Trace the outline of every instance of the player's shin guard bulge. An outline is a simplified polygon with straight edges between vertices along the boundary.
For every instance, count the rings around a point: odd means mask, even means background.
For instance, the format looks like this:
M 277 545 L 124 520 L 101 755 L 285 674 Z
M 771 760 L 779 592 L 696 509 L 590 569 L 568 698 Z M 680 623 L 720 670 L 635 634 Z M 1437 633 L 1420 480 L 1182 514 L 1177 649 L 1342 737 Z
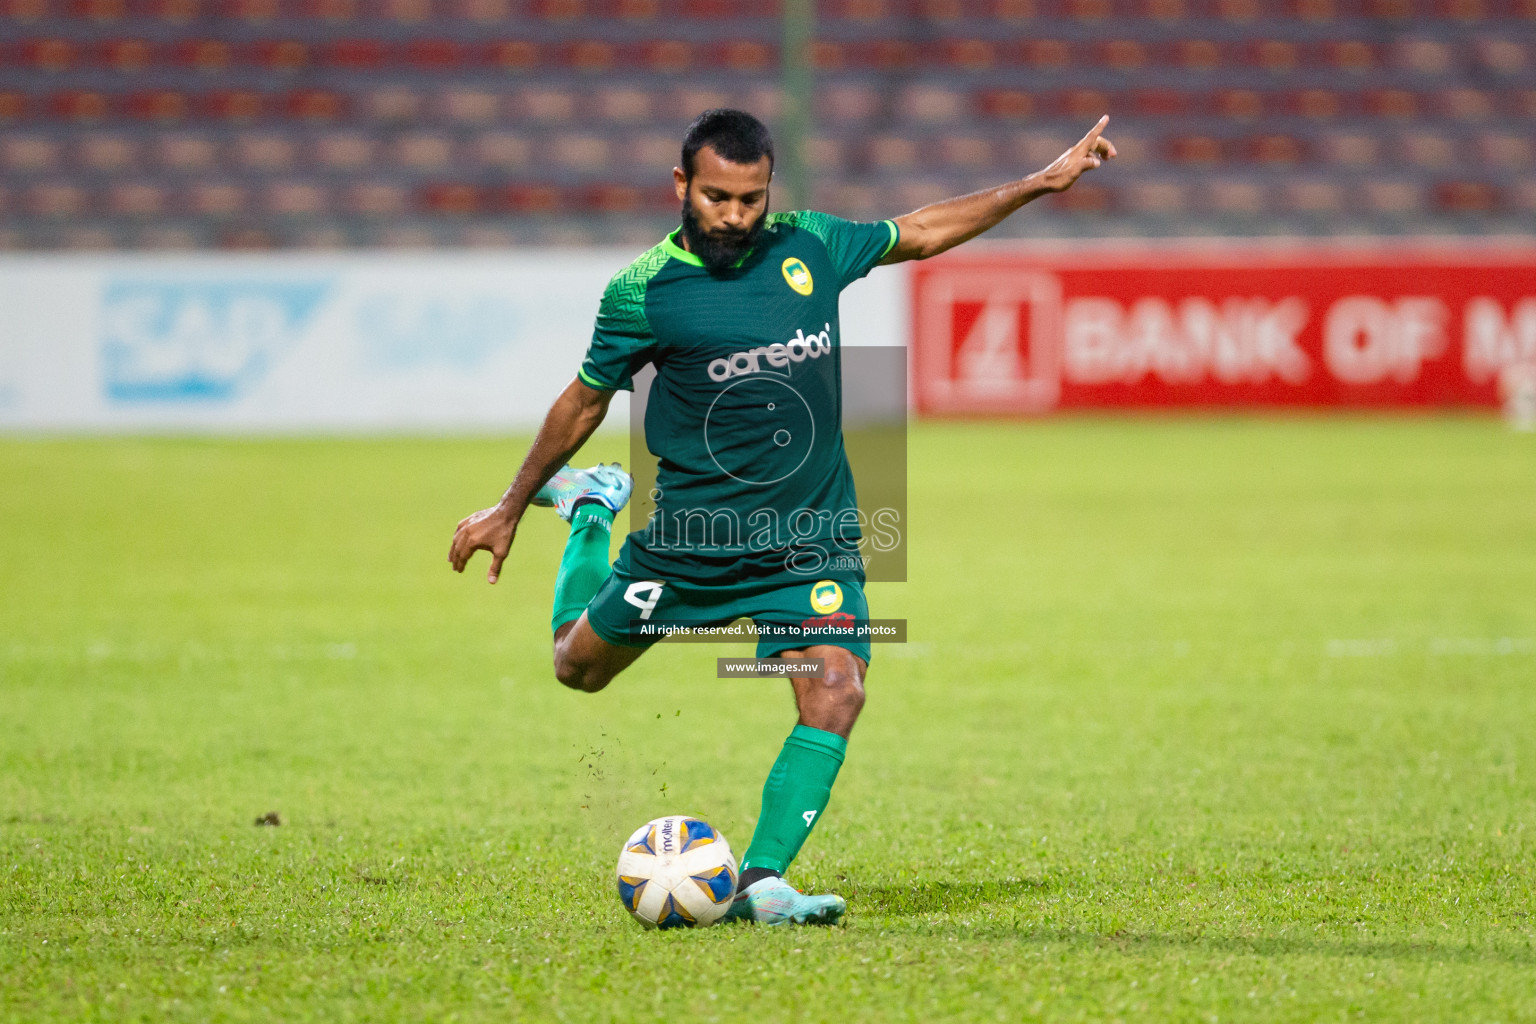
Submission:
M 847 740 L 833 733 L 803 725 L 796 725 L 787 739 L 765 783 L 760 817 L 742 865 L 744 871 L 756 868 L 766 869 L 782 874 L 793 860 L 828 804 L 831 790 L 845 756 Z

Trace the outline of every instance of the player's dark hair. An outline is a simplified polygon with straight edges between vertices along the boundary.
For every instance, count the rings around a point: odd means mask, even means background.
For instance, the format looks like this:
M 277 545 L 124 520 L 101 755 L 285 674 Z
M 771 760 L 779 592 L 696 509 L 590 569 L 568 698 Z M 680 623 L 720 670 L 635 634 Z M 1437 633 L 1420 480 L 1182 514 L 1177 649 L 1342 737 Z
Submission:
M 723 108 L 708 110 L 699 115 L 688 128 L 683 140 L 681 168 L 690 182 L 695 172 L 695 157 L 699 150 L 708 145 L 725 161 L 740 164 L 752 164 L 767 156 L 772 170 L 774 155 L 772 139 L 766 126 L 754 116 L 742 110 Z

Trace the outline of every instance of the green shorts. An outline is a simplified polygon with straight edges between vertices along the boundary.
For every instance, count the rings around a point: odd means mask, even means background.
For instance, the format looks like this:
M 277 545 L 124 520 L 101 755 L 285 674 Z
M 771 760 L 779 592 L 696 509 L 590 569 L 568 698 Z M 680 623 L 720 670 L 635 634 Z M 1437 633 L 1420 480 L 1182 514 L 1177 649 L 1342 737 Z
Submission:
M 870 641 L 857 627 L 868 622 L 868 605 L 861 583 L 844 579 L 787 583 L 779 580 L 698 588 L 674 581 L 657 581 L 631 576 L 615 567 L 586 608 L 589 625 L 600 638 L 617 646 L 647 648 L 665 636 L 665 627 L 724 626 L 743 618 L 753 620 L 760 632 L 755 655 L 760 659 L 818 644 L 842 647 L 868 663 L 871 657 Z

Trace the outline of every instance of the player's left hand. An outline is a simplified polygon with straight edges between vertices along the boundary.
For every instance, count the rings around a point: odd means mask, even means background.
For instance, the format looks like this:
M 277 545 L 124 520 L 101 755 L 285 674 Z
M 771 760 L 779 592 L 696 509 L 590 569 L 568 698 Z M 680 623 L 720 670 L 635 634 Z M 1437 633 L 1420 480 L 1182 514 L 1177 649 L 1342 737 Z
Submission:
M 1104 161 L 1114 158 L 1117 154 L 1115 147 L 1102 133 L 1109 121 L 1109 115 L 1104 115 L 1085 137 L 1039 173 L 1043 184 L 1049 191 L 1060 192 L 1069 188 L 1087 171 L 1100 167 Z
M 459 522 L 450 547 L 449 560 L 454 571 L 462 573 L 475 551 L 486 550 L 491 553 L 492 559 L 488 574 L 488 583 L 496 583 L 516 532 L 517 520 L 508 516 L 505 510 L 499 505 L 472 514 Z

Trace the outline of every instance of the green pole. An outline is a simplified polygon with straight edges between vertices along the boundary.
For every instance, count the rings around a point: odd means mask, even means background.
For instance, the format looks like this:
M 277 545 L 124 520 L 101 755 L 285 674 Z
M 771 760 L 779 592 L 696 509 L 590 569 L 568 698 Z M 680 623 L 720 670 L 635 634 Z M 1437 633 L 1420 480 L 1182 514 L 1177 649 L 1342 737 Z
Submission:
M 775 204 L 780 209 L 794 209 L 808 206 L 810 202 L 810 182 L 805 153 L 807 141 L 812 129 L 812 100 L 814 88 L 814 71 L 811 48 L 815 30 L 815 0 L 783 0 L 782 84 L 784 100 L 781 138 L 779 142 L 775 176 L 781 186 Z

